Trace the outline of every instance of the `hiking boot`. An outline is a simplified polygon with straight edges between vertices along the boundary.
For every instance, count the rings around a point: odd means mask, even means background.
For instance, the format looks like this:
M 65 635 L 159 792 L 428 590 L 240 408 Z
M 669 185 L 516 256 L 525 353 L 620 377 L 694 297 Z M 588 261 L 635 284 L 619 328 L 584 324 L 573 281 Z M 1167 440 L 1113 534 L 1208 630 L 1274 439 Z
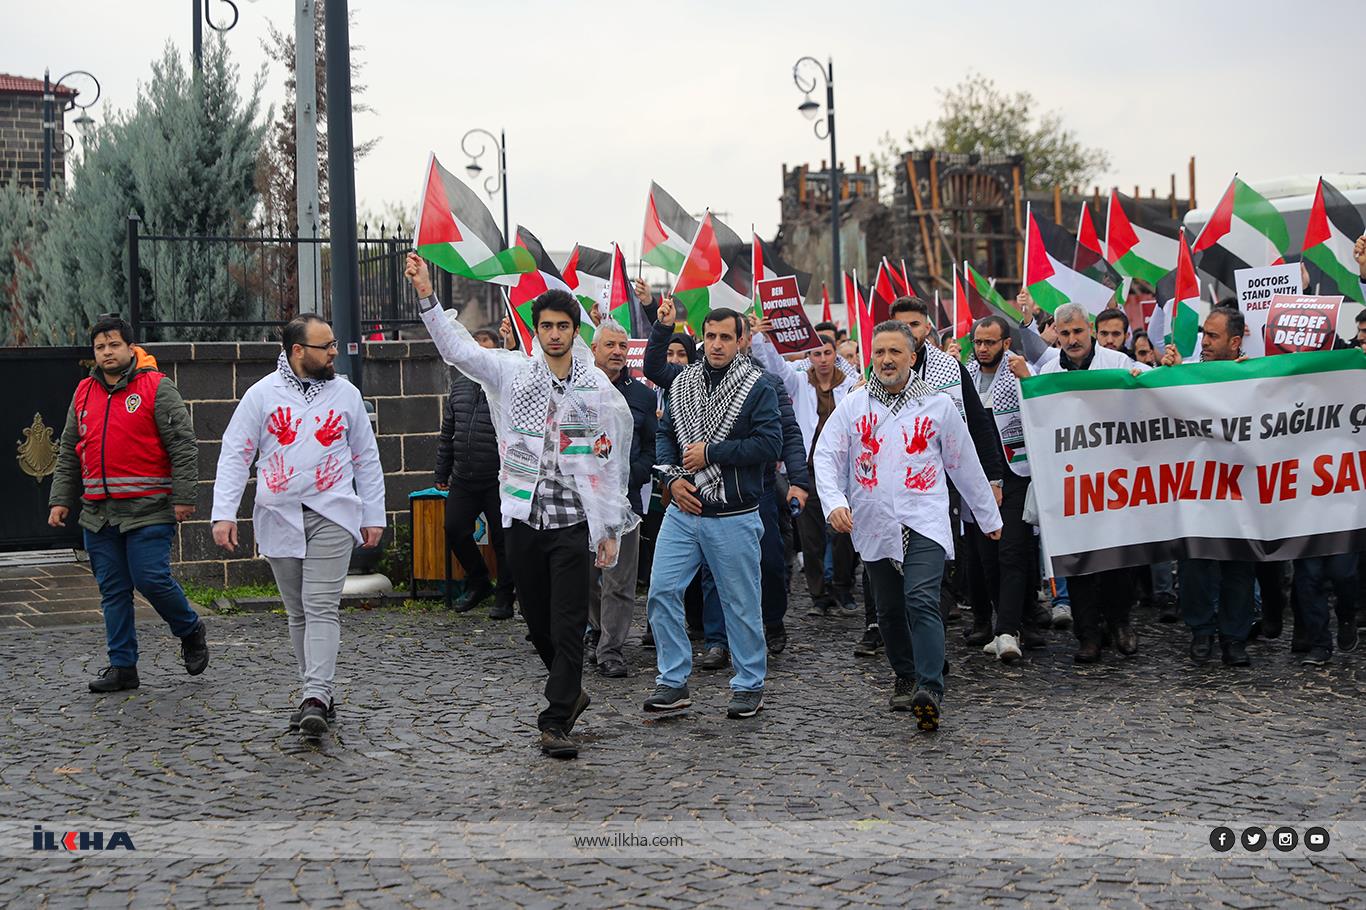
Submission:
M 644 702 L 644 710 L 648 712 L 661 712 L 682 709 L 692 704 L 688 690 L 686 686 L 676 688 L 661 684 L 657 686 L 653 694 Z
M 994 640 L 995 636 L 990 624 L 977 621 L 975 621 L 972 627 L 965 635 L 965 641 L 967 645 L 974 647 L 981 647 Z
M 879 650 L 883 648 L 883 640 L 878 626 L 874 624 L 867 627 L 863 636 L 854 647 L 854 656 L 863 657 L 875 657 Z
M 1214 637 L 1211 633 L 1196 633 L 1192 634 L 1192 639 L 1189 649 L 1189 656 L 1196 662 L 1203 663 L 1211 659 L 1213 653 Z
M 488 576 L 468 582 L 469 586 L 464 594 L 455 601 L 452 608 L 456 613 L 464 613 L 473 609 L 494 592 L 494 586 Z
M 201 620 L 195 628 L 181 639 L 182 660 L 189 675 L 199 675 L 205 670 L 209 662 L 209 651 L 207 646 L 205 625 Z
M 578 744 L 562 730 L 552 728 L 540 731 L 539 741 L 542 752 L 549 757 L 560 759 L 572 759 L 578 757 Z
M 571 732 L 584 711 L 591 705 L 591 698 L 586 691 L 581 691 L 574 705 L 567 723 L 565 727 L 565 733 Z
M 1332 653 L 1329 649 L 1321 647 L 1315 647 L 1310 649 L 1301 661 L 1302 666 L 1321 667 L 1326 666 L 1331 660 Z
M 780 654 L 785 650 L 787 639 L 785 628 L 780 622 L 765 627 L 765 638 L 769 655 L 775 655 Z
M 915 683 L 912 678 L 898 676 L 895 681 L 893 692 L 889 700 L 889 706 L 892 711 L 908 711 L 912 710 L 913 699 L 915 691 Z
M 108 666 L 101 671 L 96 679 L 92 680 L 88 685 L 89 691 L 96 693 L 107 693 L 116 691 L 137 689 L 140 683 L 136 667 L 118 667 Z
M 701 670 L 714 671 L 723 669 L 729 665 L 729 654 L 727 648 L 720 646 L 713 646 L 706 649 L 698 664 Z
M 932 732 L 938 729 L 940 717 L 940 696 L 930 690 L 918 687 L 913 695 L 911 709 L 917 720 L 917 726 L 921 731 Z
M 322 736 L 329 728 L 327 717 L 328 707 L 321 700 L 314 698 L 309 698 L 304 700 L 300 707 L 299 731 L 302 735 L 315 738 Z
M 302 714 L 302 708 L 297 708 L 290 714 L 288 732 L 298 732 Z M 329 726 L 335 723 L 336 719 L 336 704 L 334 700 L 327 710 L 326 717 Z
M 1246 650 L 1246 642 L 1235 640 L 1221 643 L 1222 661 L 1225 665 L 1238 667 L 1250 665 L 1250 659 Z
M 740 719 L 755 716 L 763 707 L 763 690 L 747 691 L 735 690 L 733 694 L 727 709 L 727 717 L 731 719 Z

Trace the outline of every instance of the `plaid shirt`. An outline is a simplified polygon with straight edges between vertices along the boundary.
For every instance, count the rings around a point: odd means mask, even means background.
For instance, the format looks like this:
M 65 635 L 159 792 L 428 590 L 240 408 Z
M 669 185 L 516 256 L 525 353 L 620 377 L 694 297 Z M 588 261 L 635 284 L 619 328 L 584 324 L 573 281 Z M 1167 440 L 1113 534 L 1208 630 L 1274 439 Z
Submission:
M 540 462 L 541 478 L 533 492 L 532 505 L 527 522 L 533 529 L 548 530 L 566 528 L 585 521 L 587 517 L 578 494 L 561 478 L 558 462 L 559 421 L 558 410 L 566 389 L 566 381 L 552 379 L 551 405 L 547 411 L 543 448 Z

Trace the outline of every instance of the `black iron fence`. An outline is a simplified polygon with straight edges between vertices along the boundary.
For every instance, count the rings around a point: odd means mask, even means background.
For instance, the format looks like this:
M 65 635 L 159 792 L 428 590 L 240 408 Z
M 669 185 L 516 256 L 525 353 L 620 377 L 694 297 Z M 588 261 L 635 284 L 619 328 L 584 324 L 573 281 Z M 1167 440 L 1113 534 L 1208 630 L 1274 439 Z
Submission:
M 127 223 L 128 317 L 139 337 L 152 341 L 211 340 L 275 340 L 277 329 L 300 312 L 316 312 L 331 321 L 331 238 L 266 231 L 234 236 L 175 236 L 147 232 L 135 213 Z M 374 234 L 363 225 L 357 239 L 359 272 L 359 307 L 363 337 L 392 337 L 399 329 L 421 323 L 416 297 L 403 275 L 404 259 L 413 242 L 404 232 Z M 433 279 L 444 300 L 452 299 L 451 275 L 433 268 Z M 301 300 L 300 286 L 313 289 Z

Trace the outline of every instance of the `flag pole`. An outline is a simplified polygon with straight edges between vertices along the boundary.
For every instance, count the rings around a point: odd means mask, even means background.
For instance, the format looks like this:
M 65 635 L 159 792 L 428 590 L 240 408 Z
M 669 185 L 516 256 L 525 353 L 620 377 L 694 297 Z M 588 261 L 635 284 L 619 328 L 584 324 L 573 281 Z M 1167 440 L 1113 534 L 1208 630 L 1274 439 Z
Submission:
M 1028 273 L 1030 257 L 1030 239 L 1032 232 L 1032 203 L 1027 201 L 1026 206 L 1026 213 L 1024 255 L 1024 261 L 1022 265 L 1022 279 L 1021 290 L 1027 290 L 1029 286 L 1028 279 Z

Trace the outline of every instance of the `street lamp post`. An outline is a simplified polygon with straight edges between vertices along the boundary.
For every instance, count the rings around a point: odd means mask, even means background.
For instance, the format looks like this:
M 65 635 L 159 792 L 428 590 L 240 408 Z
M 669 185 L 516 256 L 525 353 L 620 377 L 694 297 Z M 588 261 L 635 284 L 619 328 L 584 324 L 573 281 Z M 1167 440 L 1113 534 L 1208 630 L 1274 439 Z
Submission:
M 837 300 L 842 300 L 843 289 L 840 248 L 840 188 L 838 162 L 836 148 L 835 114 L 833 88 L 833 61 L 829 59 L 824 67 L 814 57 L 804 56 L 795 62 L 793 69 L 794 84 L 807 96 L 797 109 L 809 120 L 813 121 L 813 131 L 818 139 L 830 139 L 830 169 L 829 174 L 831 205 L 832 257 L 832 287 L 836 289 Z M 822 124 L 816 120 L 820 109 L 820 104 L 811 98 L 811 94 L 818 86 L 819 80 L 809 72 L 812 68 L 824 79 L 826 86 L 826 106 L 825 133 L 822 135 Z M 803 74 L 804 63 L 808 72 Z
M 211 28 L 222 33 L 229 31 L 238 23 L 239 11 L 233 0 L 220 0 L 232 9 L 232 20 L 225 25 L 220 25 L 214 22 L 210 12 L 210 0 L 192 0 L 193 16 L 193 55 L 196 74 L 202 71 L 202 57 L 203 25 L 206 21 Z
M 64 100 L 63 112 L 79 106 L 82 112 L 75 122 L 84 137 L 94 123 L 86 111 L 98 101 L 101 93 L 100 83 L 92 74 L 83 70 L 74 70 L 58 78 L 54 84 L 50 78 L 50 70 L 45 69 L 43 99 L 43 132 L 44 138 L 42 163 L 43 187 L 44 193 L 50 192 L 53 166 L 53 149 L 56 130 L 55 93 L 54 89 L 72 76 L 81 75 L 89 78 L 95 84 L 95 94 L 88 103 L 78 103 L 75 99 L 79 92 Z M 72 138 L 63 131 L 65 139 Z
M 490 132 L 481 128 L 470 129 L 461 139 L 461 150 L 471 158 L 466 170 L 471 180 L 476 180 L 484 169 L 477 161 L 487 148 L 481 143 L 476 151 L 471 151 L 467 144 L 472 137 L 482 136 L 493 142 L 498 150 L 499 165 L 497 173 L 489 176 L 483 184 L 490 199 L 496 193 L 502 192 L 504 243 L 510 246 L 513 242 L 509 232 L 507 173 L 505 133 L 502 129 L 497 137 Z

